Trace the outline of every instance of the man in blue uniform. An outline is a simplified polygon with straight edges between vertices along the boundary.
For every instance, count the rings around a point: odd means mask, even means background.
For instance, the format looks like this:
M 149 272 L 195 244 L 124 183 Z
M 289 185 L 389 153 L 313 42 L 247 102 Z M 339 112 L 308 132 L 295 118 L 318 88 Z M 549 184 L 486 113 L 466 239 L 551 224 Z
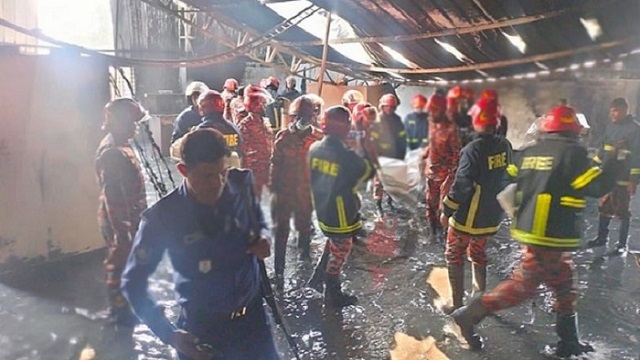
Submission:
M 198 99 L 201 94 L 206 92 L 209 89 L 206 84 L 198 81 L 194 81 L 187 86 L 185 93 L 189 106 L 182 111 L 176 118 L 171 140 L 172 143 L 186 134 L 191 128 L 201 123 L 201 116 L 198 107 Z
M 222 134 L 215 129 L 198 129 L 186 135 L 181 148 L 181 161 L 177 168 L 186 179 L 182 185 L 144 212 L 122 280 L 122 289 L 136 315 L 164 342 L 176 348 L 181 360 L 222 359 L 278 359 L 268 317 L 265 311 L 261 291 L 261 278 L 258 261 L 270 256 L 269 234 L 262 212 L 253 192 L 253 180 L 250 172 L 228 167 L 227 162 L 230 150 Z M 148 278 L 155 270 L 166 250 L 174 268 L 175 291 L 182 310 L 178 325 L 173 324 L 164 314 L 164 309 L 153 301 L 148 291 Z
M 406 115 L 403 122 L 407 133 L 407 142 L 409 150 L 427 147 L 429 130 L 428 132 L 428 113 L 426 112 L 427 98 L 421 94 L 416 94 L 412 99 L 412 107 L 414 111 Z

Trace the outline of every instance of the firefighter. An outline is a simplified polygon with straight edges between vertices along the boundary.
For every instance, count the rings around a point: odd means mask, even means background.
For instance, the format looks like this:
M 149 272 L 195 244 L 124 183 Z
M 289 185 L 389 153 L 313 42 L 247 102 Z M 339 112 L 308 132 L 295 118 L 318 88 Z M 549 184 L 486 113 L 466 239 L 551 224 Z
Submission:
M 198 109 L 198 99 L 200 95 L 210 89 L 203 82 L 195 81 L 189 84 L 186 89 L 185 92 L 189 106 L 182 111 L 176 118 L 173 129 L 171 141 L 172 143 L 186 134 L 192 128 L 200 124 L 201 120 L 201 116 Z
M 481 337 L 474 332 L 474 326 L 490 313 L 516 306 L 535 294 L 539 285 L 544 282 L 555 293 L 556 332 L 560 339 L 555 352 L 558 357 L 577 355 L 594 350 L 591 346 L 579 343 L 575 305 L 578 297 L 573 269 L 572 252 L 579 248 L 581 231 L 579 214 L 586 205 L 585 196 L 601 196 L 614 186 L 618 166 L 614 148 L 604 160 L 603 168 L 592 167 L 587 156 L 587 149 L 578 142 L 578 135 L 581 129 L 573 107 L 559 106 L 552 109 L 542 121 L 541 130 L 545 133 L 537 143 L 523 150 L 522 156 L 518 162 L 517 187 L 514 206 L 517 210 L 511 231 L 512 238 L 522 243 L 522 260 L 509 279 L 498 284 L 496 288 L 472 299 L 469 304 L 455 311 L 452 315 L 453 324 L 459 339 L 473 349 L 479 349 L 483 345 Z
M 380 121 L 375 124 L 371 131 L 371 136 L 376 146 L 378 155 L 395 159 L 404 160 L 407 148 L 406 131 L 401 119 L 396 113 L 397 105 L 397 98 L 391 94 L 386 94 L 381 97 L 379 101 L 379 108 L 381 112 Z M 385 192 L 381 181 L 377 175 L 373 179 L 373 196 L 378 210 L 381 216 L 383 215 L 382 202 Z M 389 206 L 393 208 L 393 200 L 387 193 L 387 202 Z
M 404 123 L 407 133 L 407 142 L 409 150 L 414 150 L 419 148 L 423 148 L 427 145 L 428 137 L 428 113 L 426 112 L 427 98 L 421 94 L 416 94 L 412 99 L 411 103 L 414 111 L 405 116 Z
M 350 114 L 348 108 L 341 106 L 334 106 L 325 110 L 319 124 L 326 137 L 312 145 L 309 151 L 309 162 L 311 170 L 311 180 L 312 198 L 320 229 L 328 239 L 322 256 L 317 265 L 309 285 L 313 287 L 326 283 L 325 296 L 325 304 L 339 308 L 356 304 L 357 297 L 344 293 L 341 288 L 340 272 L 347 257 L 350 252 L 354 236 L 362 227 L 359 211 L 361 206 L 360 198 L 354 190 L 359 184 L 371 178 L 374 173 L 374 165 L 377 161 L 374 147 L 368 134 L 363 140 L 364 157 L 362 157 L 346 147 L 345 142 L 351 129 Z
M 219 93 L 214 90 L 208 90 L 200 95 L 198 101 L 202 122 L 197 128 L 214 128 L 222 133 L 228 145 L 233 153 L 236 153 L 236 156 L 242 157 L 242 146 L 243 140 L 239 130 L 234 124 L 224 119 L 223 115 L 224 109 L 224 101 Z
M 266 111 L 266 115 L 270 121 L 271 127 L 275 132 L 281 129 L 283 120 L 282 106 L 285 104 L 281 101 L 277 101 L 278 99 L 279 80 L 275 76 L 271 76 L 261 81 L 261 87 L 265 89 L 269 94 L 274 101 L 267 106 Z
M 500 105 L 499 108 L 499 114 L 500 112 L 499 122 L 498 126 L 496 130 L 496 135 L 506 137 L 508 129 L 508 121 L 507 117 L 503 114 Z M 498 95 L 496 91 L 492 89 L 486 89 L 481 92 L 480 98 L 494 99 L 499 103 Z M 560 104 L 563 105 L 567 105 L 566 101 L 564 102 L 561 101 Z M 561 100 L 566 100 L 565 98 Z
M 290 218 L 294 216 L 295 226 L 298 233 L 297 242 L 300 261 L 310 261 L 310 246 L 312 231 L 311 215 L 312 211 L 310 181 L 310 170 L 307 158 L 310 145 L 322 137 L 321 132 L 315 128 L 323 105 L 323 100 L 316 95 L 308 94 L 299 97 L 292 102 L 289 111 L 289 122 L 286 128 L 277 133 L 271 158 L 270 189 L 272 193 L 271 204 L 271 211 L 273 222 L 273 232 L 275 239 L 275 252 L 274 265 L 277 287 L 282 289 L 284 282 L 283 276 L 285 265 L 286 248 L 290 229 Z
M 640 126 L 628 111 L 627 101 L 623 98 L 615 98 L 610 105 L 610 114 L 611 122 L 607 126 L 602 144 L 594 161 L 599 164 L 604 158 L 608 157 L 614 148 L 629 154 L 625 162 L 626 171 L 620 174 L 616 184 L 610 193 L 603 196 L 599 201 L 599 220 L 598 233 L 596 238 L 588 242 L 587 247 L 607 246 L 608 228 L 612 217 L 617 217 L 620 221 L 619 238 L 615 249 L 611 254 L 620 254 L 626 250 L 630 221 L 629 205 L 631 196 L 635 195 L 640 176 Z
M 223 87 L 223 91 L 221 95 L 225 103 L 224 118 L 229 121 L 233 122 L 232 112 L 231 105 L 232 100 L 238 96 L 238 89 L 239 85 L 237 80 L 233 78 L 230 78 L 225 80 Z
M 424 168 L 427 185 L 426 199 L 427 203 L 426 216 L 430 225 L 430 238 L 433 243 L 437 241 L 442 229 L 439 219 L 440 206 L 442 198 L 447 194 L 454 177 L 458 163 L 461 144 L 455 123 L 448 118 L 445 110 L 447 101 L 443 95 L 436 93 L 430 97 L 427 107 L 429 114 L 429 136 L 428 145 L 422 157 L 426 163 Z
M 261 197 L 263 187 L 269 184 L 269 161 L 273 147 L 273 134 L 268 121 L 263 116 L 267 107 L 273 100 L 269 93 L 258 87 L 253 86 L 245 89 L 244 103 L 246 110 L 250 113 L 238 125 L 243 141 L 241 149 L 244 156 L 243 163 L 243 167 L 252 170 L 254 176 L 255 194 L 259 197 Z
M 176 349 L 181 360 L 199 360 L 224 359 L 231 360 L 252 359 L 275 360 L 279 359 L 275 346 L 269 317 L 265 309 L 262 293 L 263 278 L 258 263 L 271 255 L 269 232 L 260 206 L 253 192 L 251 172 L 241 169 L 228 168 L 226 161 L 231 152 L 223 135 L 215 129 L 198 129 L 186 135 L 182 144 L 178 169 L 185 179 L 182 185 L 160 200 L 144 213 L 122 280 L 123 291 L 138 316 L 160 340 Z M 176 297 L 181 308 L 177 325 L 165 315 L 164 307 L 155 303 L 148 289 L 149 278 L 155 271 L 166 252 L 171 261 Z
M 229 104 L 229 112 L 227 120 L 237 125 L 241 120 L 245 118 L 248 114 L 244 106 L 244 90 L 252 85 L 247 85 L 249 86 L 239 88 L 238 92 L 238 96 L 232 99 Z
M 356 90 L 347 90 L 343 95 L 341 101 L 343 106 L 347 107 L 351 113 L 352 112 L 353 112 L 354 107 L 359 103 L 365 101 L 364 96 L 360 91 Z
M 135 123 L 143 117 L 144 113 L 138 103 L 130 98 L 118 98 L 108 103 L 105 107 L 103 129 L 109 132 L 101 142 L 97 150 L 95 164 L 97 179 L 100 189 L 98 215 L 98 222 L 108 250 L 104 263 L 109 305 L 108 312 L 109 319 L 119 325 L 134 326 L 138 321 L 131 311 L 129 305 L 120 292 L 120 277 L 125 266 L 140 219 L 140 215 L 147 206 L 144 180 L 139 162 L 129 143 L 135 133 Z
M 459 86 L 455 86 L 448 91 L 447 96 L 447 118 L 456 124 L 458 131 L 459 137 L 463 146 L 472 140 L 472 121 L 471 117 L 468 113 L 471 104 L 473 104 L 473 90 Z
M 506 172 L 511 160 L 511 144 L 505 139 L 495 135 L 499 115 L 497 101 L 481 98 L 474 107 L 472 122 L 475 138 L 462 149 L 457 172 L 449 194 L 444 198 L 441 219 L 442 227 L 448 227 L 446 248 L 445 252 L 453 301 L 453 309 L 446 309 L 448 313 L 462 306 L 464 291 L 464 262 L 467 255 L 471 260 L 474 292 L 484 292 L 486 285 L 486 260 L 485 247 L 487 240 L 499 230 L 503 212 L 495 196 L 506 186 Z M 515 176 L 513 164 L 510 169 Z
M 300 96 L 301 96 L 301 94 L 296 88 L 297 82 L 295 77 L 293 76 L 288 76 L 285 81 L 285 84 L 286 88 L 278 94 L 281 97 L 287 98 L 289 101 L 293 101 Z

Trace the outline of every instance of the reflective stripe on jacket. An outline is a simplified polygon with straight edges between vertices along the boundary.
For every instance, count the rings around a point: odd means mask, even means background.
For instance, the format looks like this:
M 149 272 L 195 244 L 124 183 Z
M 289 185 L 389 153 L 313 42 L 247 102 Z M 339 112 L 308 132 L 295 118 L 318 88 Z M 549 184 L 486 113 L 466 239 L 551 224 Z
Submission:
M 340 236 L 349 237 L 354 235 L 362 226 L 359 213 L 361 207 L 361 203 L 357 188 L 359 184 L 371 178 L 374 174 L 373 165 L 368 159 L 358 156 L 354 151 L 347 148 L 342 140 L 328 135 L 322 140 L 313 144 L 309 151 L 309 162 L 311 170 L 311 179 L 312 197 L 319 225 L 324 234 L 328 236 Z

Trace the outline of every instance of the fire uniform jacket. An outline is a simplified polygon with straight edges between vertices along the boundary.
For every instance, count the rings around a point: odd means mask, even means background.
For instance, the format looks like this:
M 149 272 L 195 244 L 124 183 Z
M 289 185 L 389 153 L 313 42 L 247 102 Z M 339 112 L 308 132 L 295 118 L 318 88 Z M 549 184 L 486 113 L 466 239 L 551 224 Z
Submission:
M 197 107 L 192 105 L 183 110 L 177 117 L 175 121 L 171 141 L 173 143 L 178 139 L 182 137 L 189 132 L 191 128 L 197 126 L 201 123 L 202 119 L 198 111 Z
M 261 186 L 268 184 L 269 174 L 269 162 L 273 147 L 273 133 L 269 126 L 268 122 L 261 115 L 253 113 L 243 119 L 238 125 L 243 140 L 241 148 L 243 155 L 244 153 L 243 167 L 252 170 L 257 184 Z
M 404 160 L 407 145 L 406 138 L 407 133 L 401 119 L 397 114 L 385 115 L 383 113 L 379 123 L 375 123 L 371 132 L 371 136 L 377 146 L 378 155 L 391 158 Z
M 225 139 L 227 144 L 231 150 L 237 152 L 241 156 L 243 156 L 242 151 L 242 144 L 243 140 L 239 130 L 236 125 L 226 120 L 222 116 L 216 115 L 210 115 L 203 117 L 202 122 L 197 128 L 212 128 L 217 130 L 221 132 Z
M 430 179 L 444 181 L 446 177 L 455 173 L 459 160 L 461 145 L 456 125 L 450 121 L 436 122 L 431 120 L 429 126 L 429 145 L 426 149 L 426 156 L 427 164 L 425 168 L 426 177 Z
M 593 161 L 599 164 L 608 159 L 613 153 L 612 151 L 616 148 L 621 152 L 628 154 L 622 164 L 622 168 L 617 179 L 617 185 L 625 186 L 630 184 L 637 185 L 640 179 L 640 126 L 631 115 L 627 115 L 625 118 L 616 123 L 611 122 L 607 125 L 602 145 Z
M 411 112 L 404 118 L 404 125 L 406 129 L 408 149 L 413 150 L 420 148 L 424 148 L 428 142 L 429 125 L 428 120 L 428 113 L 424 112 Z
M 357 155 L 354 151 L 347 148 L 342 140 L 332 136 L 327 136 L 322 140 L 314 143 L 309 150 L 309 162 L 311 170 L 311 181 L 312 197 L 320 228 L 327 237 L 352 237 L 362 226 L 359 214 L 361 203 L 356 187 L 361 183 L 371 178 L 374 174 L 372 161 Z
M 459 164 L 451 190 L 443 201 L 443 213 L 449 217 L 449 225 L 459 231 L 472 235 L 493 235 L 498 231 L 502 217 L 502 210 L 495 196 L 508 184 L 507 170 L 511 161 L 511 145 L 505 138 L 492 134 L 477 134 L 472 141 L 462 149 Z M 511 170 L 515 175 L 513 165 Z
M 174 269 L 175 292 L 178 302 L 187 313 L 229 314 L 248 306 L 259 298 L 261 278 L 257 258 L 246 252 L 250 245 L 250 228 L 265 236 L 270 236 L 260 206 L 253 199 L 251 172 L 246 170 L 230 169 L 222 194 L 216 205 L 210 206 L 197 203 L 188 192 L 184 183 L 145 212 L 122 278 L 122 290 L 137 316 L 163 341 L 167 342 L 176 327 L 165 316 L 163 307 L 156 305 L 148 291 L 148 279 L 153 274 L 166 251 Z
M 118 145 L 114 143 L 112 135 L 108 134 L 101 142 L 97 150 L 95 163 L 97 180 L 101 189 L 99 198 L 98 221 L 108 246 L 118 246 L 117 241 L 125 240 L 129 241 L 133 239 L 139 223 L 141 214 L 147 207 L 144 181 L 139 164 L 133 150 L 127 143 Z
M 518 164 L 516 203 L 518 207 L 511 233 L 514 239 L 528 245 L 539 246 L 560 251 L 574 250 L 580 246 L 579 212 L 586 207 L 585 196 L 597 197 L 606 193 L 613 187 L 619 166 L 613 156 L 606 160 L 602 170 L 597 167 L 592 167 L 585 147 L 580 144 L 577 139 L 565 137 L 558 134 L 546 134 L 535 144 L 523 150 Z
M 273 193 L 277 194 L 279 198 L 291 198 L 293 201 L 300 196 L 310 196 L 310 170 L 307 156 L 310 147 L 315 141 L 320 140 L 313 134 L 312 127 L 302 131 L 293 132 L 288 129 L 284 129 L 278 132 L 275 139 L 273 153 L 271 159 L 270 184 L 270 188 Z

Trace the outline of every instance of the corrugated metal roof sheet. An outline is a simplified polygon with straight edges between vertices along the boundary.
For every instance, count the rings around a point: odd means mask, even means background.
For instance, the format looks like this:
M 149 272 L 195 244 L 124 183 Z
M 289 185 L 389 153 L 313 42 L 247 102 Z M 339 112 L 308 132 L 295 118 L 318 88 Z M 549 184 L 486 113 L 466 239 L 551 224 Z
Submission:
M 500 1 L 478 0 L 309 0 L 314 4 L 333 11 L 351 24 L 359 37 L 382 37 L 420 34 L 421 38 L 404 41 L 382 41 L 420 67 L 408 73 L 409 68 L 397 61 L 372 38 L 365 45 L 374 59 L 374 67 L 370 68 L 356 63 L 334 51 L 329 54 L 329 62 L 348 64 L 350 68 L 382 73 L 383 68 L 392 68 L 412 80 L 442 78 L 448 80 L 455 80 L 505 76 L 570 66 L 575 63 L 614 57 L 640 46 L 640 0 L 516 0 Z M 258 31 L 263 32 L 284 19 L 258 1 L 237 0 L 218 7 L 216 11 Z M 295 27 L 277 38 L 319 59 L 322 51 L 317 38 Z M 603 32 L 599 37 L 592 39 L 580 19 L 596 18 Z M 515 47 L 503 33 L 520 37 L 526 45 L 524 55 Z M 466 57 L 462 62 L 437 43 L 436 39 L 454 47 Z M 222 4 L 214 0 L 187 0 L 200 9 Z M 430 34 L 453 30 L 463 33 L 431 37 Z M 483 65 L 482 72 L 475 71 L 473 65 L 488 63 L 492 66 Z M 510 20 L 517 20 L 517 25 L 508 25 Z M 440 68 L 450 68 L 445 71 L 436 71 Z

